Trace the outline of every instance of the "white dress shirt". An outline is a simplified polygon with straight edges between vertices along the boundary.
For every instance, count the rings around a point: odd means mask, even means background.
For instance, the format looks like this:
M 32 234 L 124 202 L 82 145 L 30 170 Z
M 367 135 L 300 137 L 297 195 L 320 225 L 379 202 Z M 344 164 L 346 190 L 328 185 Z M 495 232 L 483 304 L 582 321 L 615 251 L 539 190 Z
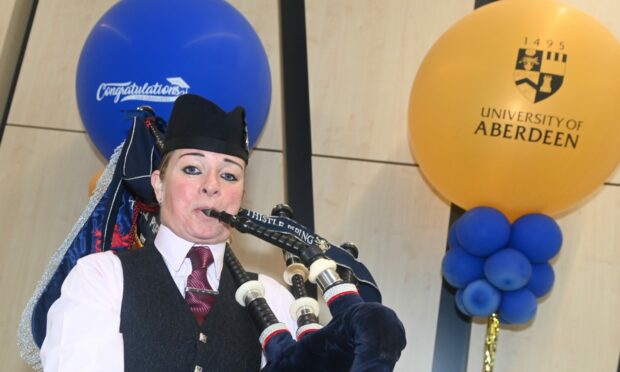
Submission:
M 41 355 L 44 371 L 60 371 L 64 372 L 79 371 L 96 371 L 107 372 L 124 371 L 124 359 L 123 336 L 119 331 L 121 307 L 123 291 L 123 273 L 120 260 L 113 252 L 92 254 L 80 259 L 65 280 L 62 286 L 60 298 L 53 304 L 48 312 L 46 336 L 41 349 Z M 181 239 L 162 224 L 155 239 L 155 246 L 164 258 L 165 263 L 181 294 L 185 293 L 187 277 L 192 271 L 191 261 L 185 257 L 194 243 Z M 273 279 L 260 273 L 258 279 L 265 286 L 265 298 L 278 319 L 286 324 L 294 336 L 297 327 L 296 322 L 289 316 L 289 308 L 294 299 L 290 292 Z M 214 289 L 218 289 L 223 265 L 225 243 L 210 246 L 215 262 L 207 268 L 207 275 L 209 282 Z M 261 365 L 265 365 L 265 358 L 263 354 Z

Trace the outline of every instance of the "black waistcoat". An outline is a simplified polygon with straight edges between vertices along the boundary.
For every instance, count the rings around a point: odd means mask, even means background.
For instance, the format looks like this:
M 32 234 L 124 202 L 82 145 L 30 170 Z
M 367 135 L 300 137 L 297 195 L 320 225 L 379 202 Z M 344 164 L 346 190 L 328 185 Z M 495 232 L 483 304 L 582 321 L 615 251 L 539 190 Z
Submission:
M 247 311 L 234 300 L 234 293 L 236 289 L 227 265 L 223 267 L 219 288 L 219 294 L 203 325 L 199 326 L 171 277 L 162 256 L 152 244 L 141 249 L 118 253 L 123 268 L 124 284 L 120 328 L 124 341 L 124 351 L 125 371 L 130 372 L 148 371 L 153 372 L 194 371 L 196 366 L 201 366 L 204 371 L 258 371 L 260 367 L 261 349 L 258 340 L 258 333 Z

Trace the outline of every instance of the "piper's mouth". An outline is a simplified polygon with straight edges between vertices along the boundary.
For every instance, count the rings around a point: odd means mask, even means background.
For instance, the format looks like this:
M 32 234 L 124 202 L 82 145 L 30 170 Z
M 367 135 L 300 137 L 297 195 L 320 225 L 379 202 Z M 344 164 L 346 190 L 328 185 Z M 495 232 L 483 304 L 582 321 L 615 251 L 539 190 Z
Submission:
M 214 218 L 217 218 L 218 212 L 213 209 L 209 208 L 208 208 L 200 210 L 206 215 L 206 216 Z

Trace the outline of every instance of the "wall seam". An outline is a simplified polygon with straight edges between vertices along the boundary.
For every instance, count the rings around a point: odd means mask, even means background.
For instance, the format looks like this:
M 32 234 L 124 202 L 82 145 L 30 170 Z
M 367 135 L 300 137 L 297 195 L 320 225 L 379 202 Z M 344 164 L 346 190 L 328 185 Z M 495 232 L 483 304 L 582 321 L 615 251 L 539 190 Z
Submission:
M 35 14 L 38 6 L 38 0 L 33 0 L 33 1 L 29 16 L 23 36 L 19 55 L 14 70 L 12 81 L 8 93 L 0 123 L 0 147 L 1 145 L 3 136 L 12 104 L 15 91 L 18 79 L 25 54 L 33 23 L 34 23 Z

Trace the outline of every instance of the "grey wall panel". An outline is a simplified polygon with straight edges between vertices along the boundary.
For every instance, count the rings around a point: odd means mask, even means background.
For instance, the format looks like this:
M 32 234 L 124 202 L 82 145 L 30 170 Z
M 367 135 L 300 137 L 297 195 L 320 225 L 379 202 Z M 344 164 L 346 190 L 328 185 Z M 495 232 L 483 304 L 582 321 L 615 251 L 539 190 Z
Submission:
M 84 134 L 35 129 L 10 127 L 6 129 L 0 152 L 0 205 L 2 209 L 0 216 L 0 234 L 2 241 L 0 248 L 0 287 L 4 288 L 0 303 L 0 355 L 2 370 L 15 372 L 29 370 L 19 357 L 16 341 L 17 326 L 26 302 L 30 298 L 52 255 L 65 239 L 88 202 L 88 184 L 90 179 L 103 164 L 89 146 Z
M 367 265 L 379 285 L 383 295 L 383 303 L 396 311 L 406 328 L 408 343 L 397 366 L 397 371 L 430 371 L 431 367 L 441 281 L 440 264 L 444 252 L 450 208 L 435 196 L 422 179 L 417 167 L 379 164 L 346 160 L 315 158 L 313 166 L 314 177 L 316 228 L 317 232 L 336 245 L 351 240 L 359 246 L 360 260 Z
M 473 10 L 473 1 L 411 1 L 391 0 L 387 1 L 313 0 L 306 3 L 313 152 L 318 154 L 412 163 L 407 137 L 407 118 L 409 94 L 418 67 L 428 50 L 440 35 L 456 21 Z

